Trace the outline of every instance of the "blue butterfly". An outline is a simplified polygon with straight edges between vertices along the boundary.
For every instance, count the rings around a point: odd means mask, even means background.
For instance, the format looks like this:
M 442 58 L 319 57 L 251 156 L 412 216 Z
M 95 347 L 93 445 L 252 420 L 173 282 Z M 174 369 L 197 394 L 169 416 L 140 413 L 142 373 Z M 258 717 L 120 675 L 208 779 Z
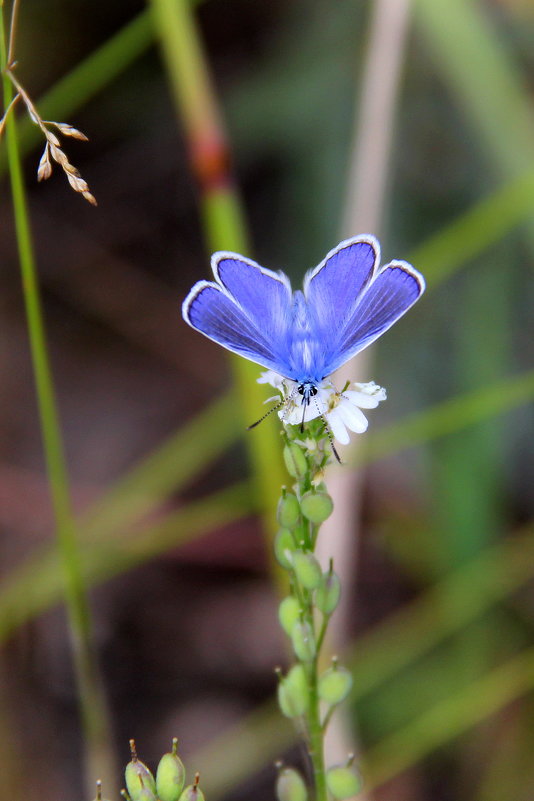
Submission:
M 372 235 L 360 235 L 344 241 L 328 253 L 320 264 L 306 274 L 302 290 L 292 291 L 288 276 L 264 268 L 248 258 L 229 252 L 218 252 L 212 255 L 211 264 L 215 281 L 200 281 L 195 284 L 184 301 L 182 311 L 185 321 L 216 343 L 297 383 L 303 406 L 308 405 L 322 381 L 388 330 L 417 300 L 426 288 L 421 274 L 405 261 L 393 261 L 380 269 L 380 245 Z

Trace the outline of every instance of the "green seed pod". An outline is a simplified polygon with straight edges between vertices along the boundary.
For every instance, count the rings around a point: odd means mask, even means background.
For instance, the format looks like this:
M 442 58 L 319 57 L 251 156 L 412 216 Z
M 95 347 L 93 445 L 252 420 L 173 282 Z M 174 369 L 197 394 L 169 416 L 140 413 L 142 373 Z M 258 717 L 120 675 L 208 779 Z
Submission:
M 319 563 L 311 552 L 296 551 L 293 555 L 293 569 L 298 580 L 302 586 L 309 590 L 314 590 L 321 584 L 322 578 L 322 574 L 321 567 Z
M 205 801 L 204 794 L 200 789 L 198 785 L 199 781 L 199 774 L 197 773 L 193 784 L 189 785 L 185 788 L 180 796 L 179 801 Z
M 296 598 L 292 596 L 287 596 L 280 604 L 278 613 L 280 624 L 288 636 L 291 636 L 294 625 L 299 621 L 300 615 L 300 605 Z
M 280 565 L 287 570 L 293 569 L 292 555 L 296 548 L 295 542 L 291 533 L 288 528 L 280 528 L 276 535 L 274 542 L 274 548 L 275 556 Z
M 304 495 L 301 500 L 301 504 L 302 514 L 311 522 L 317 525 L 323 523 L 329 517 L 333 510 L 333 502 L 330 496 L 324 492 L 309 492 Z
M 331 767 L 327 772 L 326 779 L 328 788 L 335 799 L 346 799 L 358 794 L 362 788 L 362 781 L 360 775 L 352 768 L 343 765 Z
M 311 661 L 315 657 L 316 651 L 316 646 L 314 634 L 310 625 L 306 622 L 297 622 L 294 627 L 291 636 L 294 651 L 299 660 L 304 662 Z
M 146 787 L 141 790 L 139 794 L 138 801 L 158 801 L 157 797 L 152 790 Z
M 283 452 L 284 461 L 289 474 L 294 478 L 299 479 L 304 477 L 308 470 L 308 466 L 306 458 L 301 448 L 296 444 L 292 442 L 284 447 Z
M 307 801 L 308 795 L 306 786 L 303 779 L 297 771 L 291 768 L 283 768 L 279 773 L 276 784 L 276 793 L 279 801 Z
M 336 573 L 332 572 L 323 573 L 322 581 L 315 593 L 315 605 L 323 614 L 328 615 L 332 614 L 339 602 L 341 593 L 341 585 L 340 580 Z
M 173 738 L 172 752 L 165 753 L 162 757 L 158 765 L 156 775 L 156 788 L 159 801 L 178 801 L 185 784 L 185 768 L 181 760 L 177 754 L 177 739 Z
M 318 692 L 320 699 L 332 706 L 341 703 L 348 695 L 352 687 L 353 682 L 351 673 L 346 668 L 335 666 L 325 671 L 319 679 L 318 688 Z
M 277 514 L 279 523 L 282 527 L 292 529 L 296 527 L 300 518 L 300 507 L 297 497 L 292 493 L 287 493 L 279 499 Z
M 153 775 L 147 766 L 137 758 L 135 743 L 132 739 L 130 745 L 132 757 L 125 770 L 125 781 L 128 792 L 132 801 L 156 801 L 156 783 Z
M 281 711 L 287 717 L 292 718 L 301 716 L 305 714 L 309 706 L 309 691 L 308 682 L 305 670 L 301 664 L 297 664 L 291 668 L 286 677 L 281 677 L 278 687 L 278 700 Z

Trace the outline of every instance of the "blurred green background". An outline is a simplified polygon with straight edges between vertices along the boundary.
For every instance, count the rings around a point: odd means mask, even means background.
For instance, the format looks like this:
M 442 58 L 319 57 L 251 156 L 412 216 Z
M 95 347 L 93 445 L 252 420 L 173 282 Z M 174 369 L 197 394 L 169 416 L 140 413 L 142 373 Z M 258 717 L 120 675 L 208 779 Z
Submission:
M 260 513 L 264 503 L 251 482 L 256 474 L 265 485 L 271 459 L 273 487 L 264 487 L 267 498 L 278 493 L 276 436 L 244 432 L 245 424 L 260 416 L 262 394 L 232 372 L 226 354 L 182 323 L 179 305 L 194 281 L 206 277 L 216 227 L 191 165 L 191 137 L 184 134 L 185 111 L 174 106 L 172 69 L 157 44 L 166 32 L 154 3 L 22 0 L 17 41 L 18 75 L 45 118 L 69 122 L 89 135 L 89 143 L 65 141 L 65 148 L 99 200 L 95 210 L 71 192 L 59 169 L 42 185 L 35 181 L 42 142 L 19 108 L 20 134 L 51 357 L 99 659 L 108 700 L 118 787 L 128 738 L 135 737 L 143 759 L 154 762 L 176 734 L 188 765 L 201 771 L 209 799 L 271 799 L 274 759 L 287 752 L 299 759 L 289 724 L 273 708 L 274 665 L 285 662 L 284 644 L 276 626 L 276 590 Z M 388 388 L 389 402 L 372 414 L 371 425 L 354 458 L 365 473 L 348 649 L 356 685 L 351 710 L 367 776 L 368 798 L 380 801 L 526 801 L 534 796 L 533 511 L 534 99 L 534 5 L 525 0 L 412 0 L 403 43 L 381 237 L 384 260 L 407 257 L 428 279 L 428 294 L 374 349 L 371 378 Z M 203 0 L 193 10 L 224 121 L 248 230 L 247 254 L 273 269 L 284 269 L 295 282 L 348 232 L 342 231 L 353 143 L 360 127 L 360 92 L 368 64 L 375 3 L 358 0 Z M 0 784 L 9 799 L 84 797 L 84 750 L 36 406 L 2 139 L 0 143 L 1 317 L 0 358 L 0 641 Z

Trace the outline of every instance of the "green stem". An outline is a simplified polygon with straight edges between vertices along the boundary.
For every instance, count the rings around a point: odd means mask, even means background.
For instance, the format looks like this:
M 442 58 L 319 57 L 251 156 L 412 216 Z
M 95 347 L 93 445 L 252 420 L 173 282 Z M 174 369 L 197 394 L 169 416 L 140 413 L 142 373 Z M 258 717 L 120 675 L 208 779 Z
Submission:
M 24 300 L 47 473 L 55 521 L 57 545 L 62 563 L 65 599 L 67 607 L 82 717 L 89 747 L 93 753 L 97 744 L 108 754 L 107 741 L 103 747 L 107 729 L 104 700 L 99 688 L 98 673 L 92 650 L 92 629 L 70 501 L 68 481 L 55 397 L 47 348 L 43 316 L 18 143 L 15 117 L 12 112 L 6 121 L 6 145 L 13 203 L 15 225 Z M 5 66 L 8 62 L 2 5 L 0 1 L 0 63 Z M 3 71 L 4 108 L 8 108 L 13 98 L 13 88 L 8 75 Z
M 323 618 L 318 632 L 314 612 L 313 593 L 299 586 L 298 578 L 295 574 L 293 584 L 293 592 L 300 604 L 302 617 L 310 626 L 316 639 L 316 651 L 315 658 L 303 666 L 307 669 L 309 688 L 309 709 L 306 720 L 309 742 L 309 753 L 313 770 L 315 789 L 315 801 L 327 801 L 328 797 L 326 779 L 324 752 L 324 742 L 325 728 L 322 724 L 321 719 L 320 699 L 318 692 L 319 668 L 319 658 L 328 623 L 328 617 Z M 302 527 L 305 531 L 305 540 L 312 553 L 314 549 L 319 527 L 312 524 L 303 518 Z M 311 485 L 310 477 L 313 469 L 310 459 L 310 470 L 299 480 L 296 488 L 299 500 Z
M 308 717 L 308 725 L 310 741 L 310 755 L 313 767 L 316 794 L 315 801 L 327 801 L 328 796 L 327 794 L 326 777 L 324 755 L 324 732 L 320 716 L 320 703 L 318 693 L 318 658 L 316 657 L 311 664 L 310 679 L 310 709 Z

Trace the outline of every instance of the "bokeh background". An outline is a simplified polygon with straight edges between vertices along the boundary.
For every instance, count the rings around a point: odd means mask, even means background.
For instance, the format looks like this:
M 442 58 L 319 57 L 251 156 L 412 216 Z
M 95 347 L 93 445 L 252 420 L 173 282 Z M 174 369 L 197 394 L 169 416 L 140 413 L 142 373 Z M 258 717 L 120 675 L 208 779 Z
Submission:
M 19 129 L 50 351 L 99 659 L 113 733 L 105 751 L 116 761 L 115 793 L 133 736 L 143 759 L 154 764 L 175 734 L 188 767 L 201 771 L 209 799 L 271 799 L 275 757 L 301 759 L 288 723 L 273 709 L 274 665 L 286 663 L 286 647 L 275 623 L 278 583 L 269 554 L 270 527 L 253 474 L 266 483 L 264 460 L 277 464 L 277 435 L 243 431 L 262 410 L 251 370 L 249 391 L 224 352 L 189 329 L 181 320 L 180 303 L 194 281 L 208 277 L 210 249 L 234 247 L 235 235 L 209 218 L 209 182 L 191 159 L 192 140 L 173 90 L 172 68 L 159 47 L 167 32 L 153 5 L 121 0 L 22 0 L 17 41 L 18 75 L 46 118 L 69 122 L 89 135 L 89 143 L 66 140 L 65 148 L 99 200 L 95 210 L 72 192 L 58 168 L 48 182 L 36 184 L 36 171 L 43 142 L 18 108 Z M 534 557 L 533 358 L 534 154 L 534 6 L 527 0 L 414 0 L 406 5 L 392 108 L 391 147 L 382 154 L 387 188 L 377 220 L 385 259 L 408 258 L 428 277 L 428 294 L 374 349 L 363 376 L 388 387 L 389 402 L 372 414 L 370 430 L 349 459 L 360 475 L 357 519 L 350 534 L 357 545 L 344 638 L 356 680 L 349 716 L 367 775 L 367 797 L 379 801 L 526 801 L 534 795 L 533 594 Z M 365 133 L 373 143 L 383 135 L 362 113 L 362 92 L 376 53 L 387 62 L 388 32 L 376 20 L 383 3 L 358 0 L 206 0 L 195 3 L 193 16 L 227 135 L 248 234 L 247 255 L 298 280 L 350 230 L 350 191 L 363 203 L 372 186 L 352 186 L 352 153 Z M 0 313 L 0 640 L 0 785 L 11 800 L 88 798 L 85 751 L 42 448 L 2 139 L 0 146 Z

